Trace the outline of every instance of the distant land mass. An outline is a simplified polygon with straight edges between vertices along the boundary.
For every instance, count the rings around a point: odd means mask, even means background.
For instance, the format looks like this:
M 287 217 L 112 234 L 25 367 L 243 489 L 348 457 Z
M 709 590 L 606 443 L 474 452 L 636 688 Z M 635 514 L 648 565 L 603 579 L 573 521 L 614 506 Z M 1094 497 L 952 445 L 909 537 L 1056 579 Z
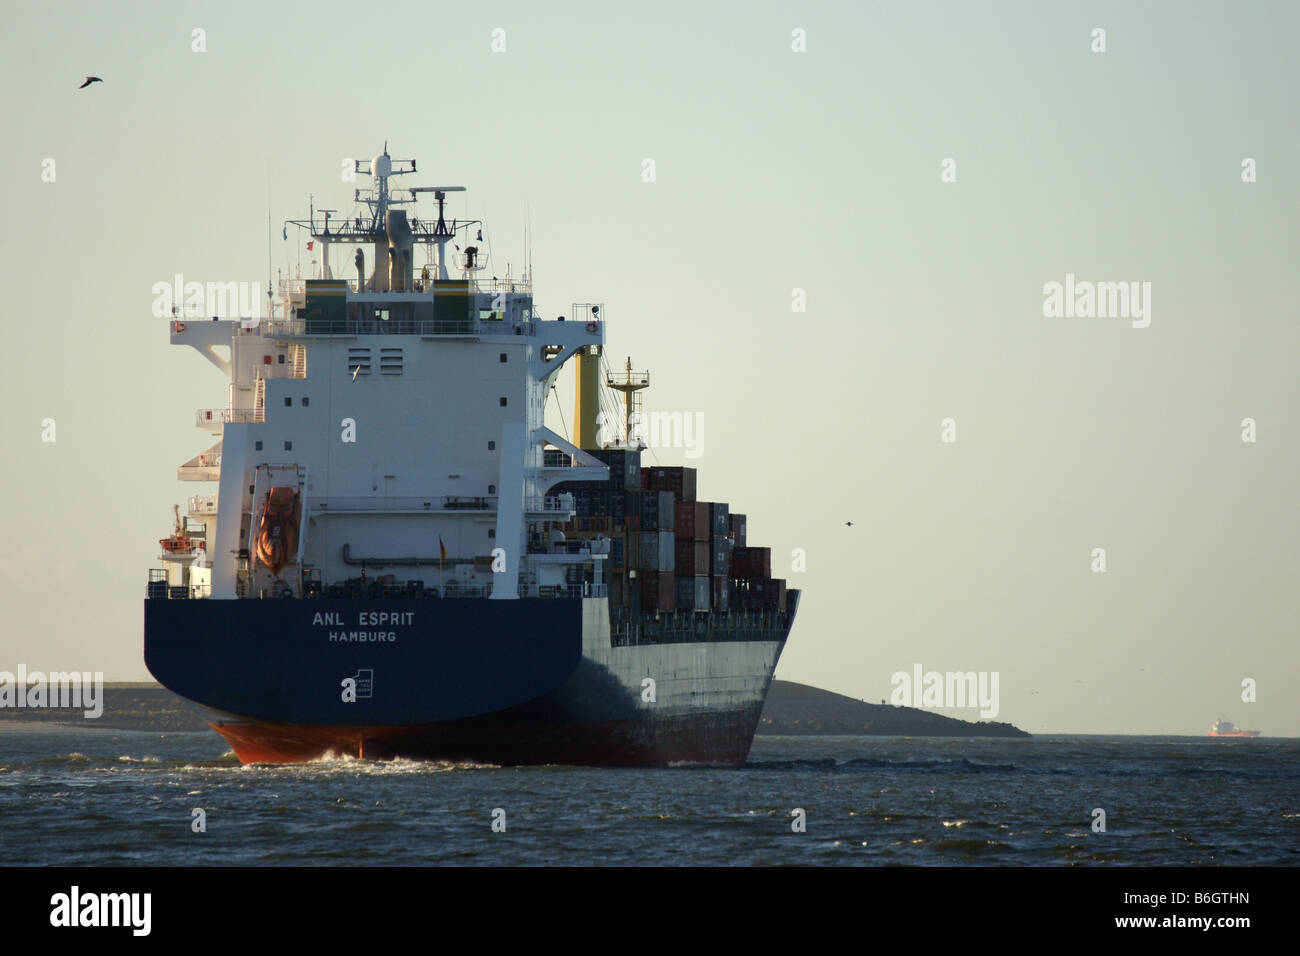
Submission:
M 963 721 L 912 708 L 867 703 L 807 685 L 779 680 L 772 682 L 757 732 L 769 735 L 884 735 L 966 737 L 1028 737 L 1032 736 L 1008 723 Z M 102 715 L 94 720 L 82 717 L 80 711 L 69 709 L 0 708 L 0 718 L 103 729 L 179 732 L 207 730 L 208 726 L 183 699 L 155 682 L 105 683 Z
M 771 685 L 759 723 L 757 734 L 781 736 L 802 735 L 874 735 L 1030 738 L 1030 734 L 1008 723 L 987 721 L 977 722 L 961 720 L 914 708 L 870 703 L 807 685 L 776 679 Z

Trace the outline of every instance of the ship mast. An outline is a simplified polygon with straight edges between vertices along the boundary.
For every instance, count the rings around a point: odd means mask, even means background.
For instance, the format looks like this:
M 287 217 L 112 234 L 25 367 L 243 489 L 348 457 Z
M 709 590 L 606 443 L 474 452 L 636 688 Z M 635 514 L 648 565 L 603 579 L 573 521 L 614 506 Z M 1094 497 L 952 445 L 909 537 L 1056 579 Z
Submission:
M 642 405 L 640 396 L 636 393 L 650 385 L 648 371 L 634 372 L 629 356 L 626 363 L 623 381 L 616 381 L 613 375 L 607 375 L 607 387 L 623 393 L 625 408 L 625 446 L 632 447 L 633 424 Z
M 338 210 L 311 209 L 308 220 L 286 220 L 285 224 L 305 228 L 312 239 L 321 243 L 322 278 L 331 278 L 328 262 L 328 252 L 331 243 L 346 243 L 360 246 L 373 245 L 373 274 L 369 282 L 359 277 L 357 291 L 389 291 L 391 262 L 409 252 L 409 244 L 420 243 L 436 246 L 438 280 L 448 280 L 450 261 L 446 246 L 459 232 L 474 226 L 482 227 L 482 220 L 445 220 L 446 193 L 466 191 L 464 186 L 393 187 L 388 181 L 393 177 L 417 173 L 416 160 L 392 159 L 385 143 L 384 151 L 370 160 L 354 160 L 354 173 L 371 177 L 374 183 L 370 189 L 356 188 L 354 201 L 365 208 L 365 213 L 340 220 L 329 217 Z M 413 214 L 408 223 L 405 206 L 415 206 L 421 193 L 432 192 L 438 205 L 437 222 L 422 221 Z M 482 266 L 471 258 L 466 267 L 471 271 Z M 323 214 L 322 221 L 317 221 L 317 214 Z M 400 262 L 403 272 L 408 263 Z M 404 288 L 390 291 L 411 291 Z M 359 258 L 355 265 L 363 266 Z

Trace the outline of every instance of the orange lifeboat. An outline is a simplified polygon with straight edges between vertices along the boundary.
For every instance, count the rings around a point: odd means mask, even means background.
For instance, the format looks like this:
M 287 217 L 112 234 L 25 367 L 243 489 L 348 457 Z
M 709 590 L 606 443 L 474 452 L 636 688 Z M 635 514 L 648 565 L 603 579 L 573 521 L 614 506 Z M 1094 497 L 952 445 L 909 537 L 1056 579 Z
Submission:
M 183 524 L 179 514 L 179 506 L 174 506 L 175 525 L 173 534 L 167 538 L 158 540 L 162 549 L 165 553 L 184 554 L 194 550 L 194 541 L 185 534 Z
M 299 495 L 293 487 L 275 487 L 268 491 L 255 542 L 256 558 L 266 565 L 276 575 L 295 556 L 298 544 L 299 524 Z

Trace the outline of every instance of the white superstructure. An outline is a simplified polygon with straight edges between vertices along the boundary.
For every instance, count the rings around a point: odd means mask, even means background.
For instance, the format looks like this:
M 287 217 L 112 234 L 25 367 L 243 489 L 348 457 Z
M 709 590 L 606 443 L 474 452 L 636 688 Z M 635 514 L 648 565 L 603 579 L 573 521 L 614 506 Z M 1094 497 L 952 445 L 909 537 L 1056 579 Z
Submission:
M 396 190 L 389 178 L 416 171 L 414 161 L 391 160 L 386 151 L 356 170 L 373 178 L 372 189 L 356 191 L 361 214 L 341 219 L 315 213 L 300 224 L 323 248 L 318 278 L 281 280 L 279 316 L 254 320 L 174 320 L 170 342 L 196 348 L 229 378 L 227 405 L 198 411 L 195 423 L 212 437 L 203 451 L 178 469 L 180 479 L 217 482 L 216 494 L 191 498 L 187 526 L 196 551 L 164 554 L 169 585 L 190 587 L 192 597 L 299 596 L 341 587 L 349 579 L 419 581 L 432 590 L 472 589 L 501 600 L 577 584 L 585 596 L 604 596 L 602 545 L 584 541 L 582 553 L 570 554 L 551 527 L 573 516 L 572 496 L 548 494 L 557 482 L 607 478 L 607 466 L 545 426 L 543 408 L 556 372 L 575 354 L 602 346 L 605 326 L 599 305 L 575 305 L 569 318 L 542 320 L 534 306 L 530 281 L 484 279 L 485 259 L 469 237 L 477 223 L 444 220 L 444 194 L 462 187 Z M 254 543 L 271 488 L 294 488 L 301 507 L 296 548 L 277 572 L 258 560 Z M 353 277 L 339 279 L 329 269 L 329 248 L 340 243 L 356 246 Z M 426 219 L 418 216 L 417 200 L 431 192 L 438 209 Z M 418 245 L 425 245 L 428 263 L 414 262 Z

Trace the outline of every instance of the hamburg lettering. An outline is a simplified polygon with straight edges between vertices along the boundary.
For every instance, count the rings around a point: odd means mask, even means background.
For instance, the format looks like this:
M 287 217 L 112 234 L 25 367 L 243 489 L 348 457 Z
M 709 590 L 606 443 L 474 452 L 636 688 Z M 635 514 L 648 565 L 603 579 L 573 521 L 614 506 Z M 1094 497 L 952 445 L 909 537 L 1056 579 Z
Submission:
M 395 642 L 397 638 L 396 632 L 365 631 L 335 632 L 331 630 L 329 640 L 333 642 Z

